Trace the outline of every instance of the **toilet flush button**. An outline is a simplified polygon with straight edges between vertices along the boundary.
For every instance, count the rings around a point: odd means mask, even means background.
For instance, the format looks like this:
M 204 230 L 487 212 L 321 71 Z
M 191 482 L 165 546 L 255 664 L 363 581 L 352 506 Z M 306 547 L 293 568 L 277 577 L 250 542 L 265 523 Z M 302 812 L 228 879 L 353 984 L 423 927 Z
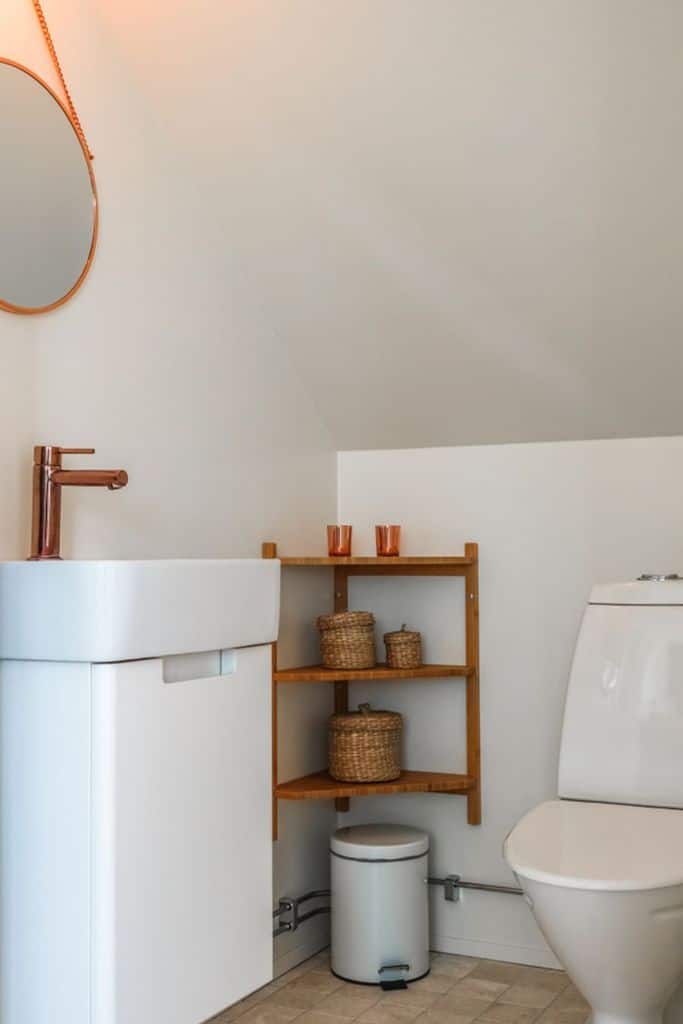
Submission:
M 660 574 L 643 573 L 638 577 L 638 581 L 658 582 L 682 580 L 682 577 L 678 573 Z

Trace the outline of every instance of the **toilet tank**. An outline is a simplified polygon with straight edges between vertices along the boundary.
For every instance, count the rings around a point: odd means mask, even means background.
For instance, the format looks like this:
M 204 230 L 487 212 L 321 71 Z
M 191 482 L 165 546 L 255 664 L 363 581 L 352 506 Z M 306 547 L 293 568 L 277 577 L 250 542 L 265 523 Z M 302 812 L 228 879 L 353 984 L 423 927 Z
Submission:
M 569 680 L 562 732 L 558 790 L 562 798 L 678 808 L 683 807 L 683 580 L 664 580 L 594 586 L 580 629 Z

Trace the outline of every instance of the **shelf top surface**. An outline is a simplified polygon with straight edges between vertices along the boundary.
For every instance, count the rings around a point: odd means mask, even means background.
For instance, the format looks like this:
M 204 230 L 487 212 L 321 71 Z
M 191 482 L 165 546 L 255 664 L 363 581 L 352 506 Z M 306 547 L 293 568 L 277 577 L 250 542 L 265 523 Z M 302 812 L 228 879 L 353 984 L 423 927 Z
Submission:
M 369 783 L 345 783 L 334 780 L 326 770 L 281 784 L 276 787 L 276 794 L 281 799 L 325 799 L 343 797 L 421 792 L 465 793 L 474 787 L 475 780 L 469 775 L 454 773 L 413 771 L 405 770 L 397 780 L 389 782 Z
M 391 566 L 399 567 L 404 566 L 465 566 L 474 564 L 475 559 L 467 556 L 435 556 L 405 556 L 387 557 L 365 556 L 332 557 L 328 556 L 284 557 L 280 559 L 282 566 L 318 567 L 331 566 L 361 566 L 369 568 Z
M 273 675 L 278 682 L 353 680 L 371 680 L 412 679 L 428 678 L 435 679 L 451 677 L 465 677 L 473 674 L 474 668 L 464 665 L 442 664 L 425 664 L 418 667 L 406 669 L 391 668 L 381 663 L 372 668 L 355 670 L 326 668 L 322 665 L 302 666 L 285 669 L 278 669 Z

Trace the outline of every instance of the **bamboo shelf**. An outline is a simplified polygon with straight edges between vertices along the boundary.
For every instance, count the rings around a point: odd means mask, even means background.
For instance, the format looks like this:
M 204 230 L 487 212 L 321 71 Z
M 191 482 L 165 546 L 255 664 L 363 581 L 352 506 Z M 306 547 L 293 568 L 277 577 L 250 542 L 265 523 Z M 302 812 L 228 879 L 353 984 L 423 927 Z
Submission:
M 278 804 L 280 800 L 311 800 L 334 799 L 338 811 L 348 811 L 350 797 L 426 792 L 464 795 L 467 800 L 468 824 L 481 824 L 478 596 L 478 545 L 467 542 L 463 556 L 379 557 L 283 557 L 280 563 L 285 568 L 333 568 L 334 608 L 335 612 L 348 610 L 348 581 L 350 576 L 445 576 L 464 577 L 465 593 L 466 665 L 428 664 L 415 669 L 391 669 L 381 664 L 366 670 L 332 670 L 319 665 L 280 669 L 277 663 L 277 644 L 273 645 L 272 701 L 273 709 L 273 838 L 278 838 Z M 435 772 L 403 771 L 399 779 L 389 783 L 363 784 L 340 784 L 324 771 L 286 782 L 278 782 L 278 686 L 291 683 L 332 683 L 334 687 L 334 711 L 348 711 L 348 683 L 355 681 L 418 680 L 462 678 L 466 687 L 466 714 L 467 774 Z M 262 546 L 263 558 L 277 558 L 277 545 L 269 541 Z
M 439 569 L 445 574 L 452 574 L 454 570 L 463 569 L 476 563 L 476 559 L 466 556 L 417 556 L 397 557 L 357 556 L 339 557 L 322 556 L 320 557 L 284 557 L 280 559 L 282 566 L 291 567 L 339 567 L 358 572 L 362 570 L 368 571 L 405 570 L 421 570 L 420 574 L 430 574 Z
M 476 780 L 470 776 L 461 774 L 408 771 L 403 771 L 399 779 L 391 782 L 358 784 L 354 783 L 342 783 L 335 780 L 326 772 L 316 773 L 276 786 L 277 799 L 304 800 L 332 799 L 406 793 L 433 792 L 460 794 L 469 792 L 475 785 Z
M 294 668 L 274 671 L 274 678 L 277 683 L 319 682 L 384 681 L 394 679 L 435 679 L 455 677 L 467 677 L 475 671 L 473 667 L 458 665 L 434 664 L 423 665 L 418 668 L 402 669 L 392 669 L 383 664 L 377 664 L 374 668 L 359 670 L 342 670 L 330 669 L 320 665 Z

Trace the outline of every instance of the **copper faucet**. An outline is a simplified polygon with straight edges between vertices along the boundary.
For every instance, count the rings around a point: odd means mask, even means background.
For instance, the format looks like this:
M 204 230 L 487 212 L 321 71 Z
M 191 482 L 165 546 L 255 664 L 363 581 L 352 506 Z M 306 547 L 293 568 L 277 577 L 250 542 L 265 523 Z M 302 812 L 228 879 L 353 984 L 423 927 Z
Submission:
M 129 478 L 125 470 L 70 470 L 62 468 L 62 455 L 67 454 L 94 454 L 95 448 L 69 448 L 47 445 L 34 447 L 32 502 L 32 532 L 30 560 L 60 559 L 61 489 L 65 486 L 105 487 L 112 491 L 126 486 Z

